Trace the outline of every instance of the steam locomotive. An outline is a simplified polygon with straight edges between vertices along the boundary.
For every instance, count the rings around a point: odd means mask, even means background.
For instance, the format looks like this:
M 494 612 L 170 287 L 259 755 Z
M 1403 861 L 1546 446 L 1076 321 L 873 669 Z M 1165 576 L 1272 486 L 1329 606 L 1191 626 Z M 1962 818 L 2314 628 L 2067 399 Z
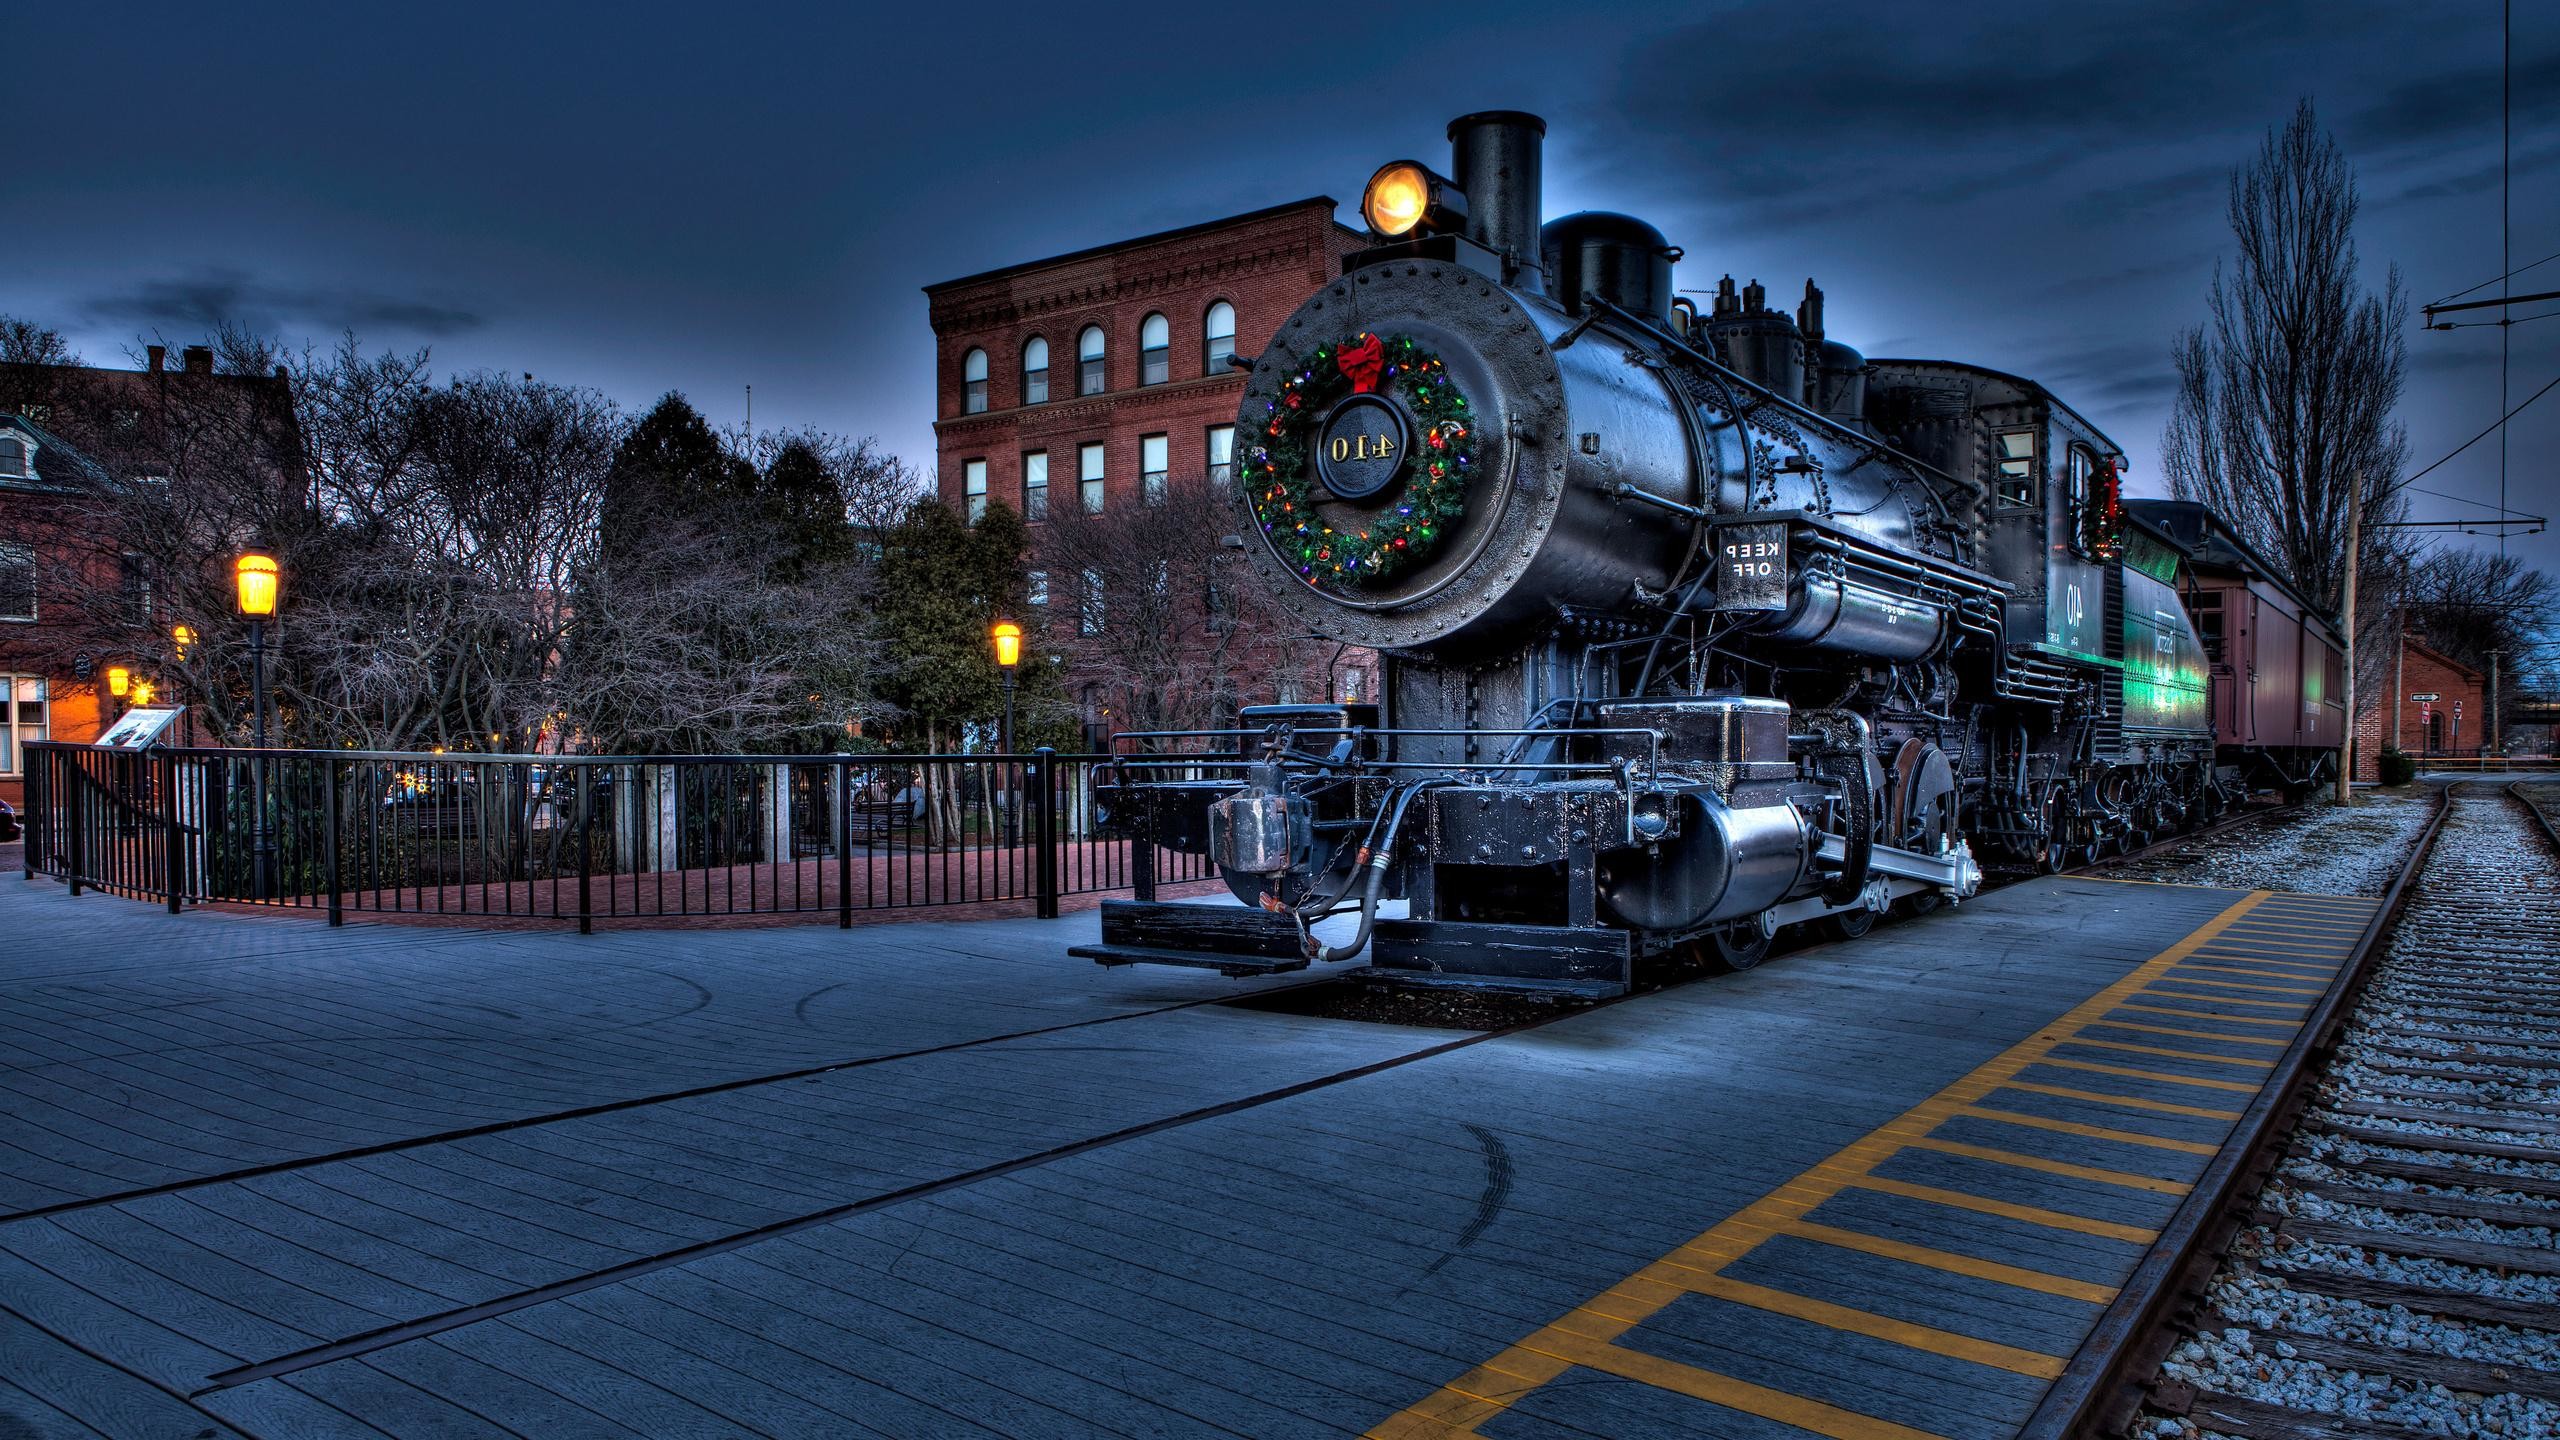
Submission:
M 1585 212 L 1540 225 L 1542 120 L 1493 111 L 1453 121 L 1451 177 L 1406 159 L 1376 171 L 1362 200 L 1373 238 L 1251 358 L 1238 426 L 1236 535 L 1259 581 L 1313 634 L 1382 653 L 1377 703 L 1245 707 L 1232 730 L 1120 734 L 1098 803 L 1112 832 L 1210 859 L 1245 907 L 1139 901 L 1106 903 L 1091 959 L 1267 973 L 1367 956 L 1373 981 L 1593 998 L 1622 993 L 1659 956 L 1752 966 L 1789 924 L 1854 938 L 1884 915 L 1974 895 L 1986 864 L 2050 870 L 2202 821 L 2252 787 L 2315 785 L 2339 740 L 2337 637 L 2219 519 L 2197 506 L 2123 499 L 2119 450 L 2035 381 L 1957 362 L 1868 358 L 1826 333 L 1823 295 L 1810 283 L 1792 317 L 1726 276 L 1703 311 L 1673 287 L 1679 250 L 1635 216 Z M 1351 934 L 1328 940 L 1312 927 L 1347 912 Z

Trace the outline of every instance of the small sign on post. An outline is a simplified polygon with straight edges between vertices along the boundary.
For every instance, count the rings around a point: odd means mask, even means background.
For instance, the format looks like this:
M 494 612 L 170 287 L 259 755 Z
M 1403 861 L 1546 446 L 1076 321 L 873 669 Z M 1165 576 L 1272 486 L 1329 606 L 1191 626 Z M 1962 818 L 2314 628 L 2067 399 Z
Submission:
M 1782 611 L 1787 607 L 1789 578 L 1787 526 L 1783 521 L 1718 525 L 1714 544 L 1717 573 L 1714 610 L 1721 611 Z

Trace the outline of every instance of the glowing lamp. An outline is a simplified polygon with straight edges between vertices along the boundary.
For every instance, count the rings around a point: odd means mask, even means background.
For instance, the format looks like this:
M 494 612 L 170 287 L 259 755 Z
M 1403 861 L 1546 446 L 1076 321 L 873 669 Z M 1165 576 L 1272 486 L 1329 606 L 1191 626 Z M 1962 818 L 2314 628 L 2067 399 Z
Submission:
M 132 703 L 139 707 L 147 707 L 153 704 L 156 693 L 154 685 L 148 679 L 133 681 L 131 688 Z
M 265 618 L 275 614 L 279 590 L 279 568 L 273 556 L 255 551 L 245 551 L 236 559 L 235 570 L 238 609 L 242 615 L 254 618 Z
M 195 644 L 197 637 L 196 632 L 188 625 L 182 623 L 174 626 L 172 632 L 176 658 L 181 661 L 185 660 L 191 647 Z
M 990 635 L 997 665 L 1007 671 L 1013 670 L 1019 663 L 1024 632 L 1018 624 L 1009 620 L 998 620 L 991 626 Z
M 130 669 L 123 665 L 112 665 L 107 668 L 107 682 L 110 693 L 120 699 L 127 696 L 131 688 L 132 679 Z
M 1416 161 L 1401 160 L 1388 163 L 1373 174 L 1363 193 L 1361 211 L 1373 234 L 1386 241 L 1415 234 L 1453 229 L 1466 215 L 1465 197 L 1448 182 Z

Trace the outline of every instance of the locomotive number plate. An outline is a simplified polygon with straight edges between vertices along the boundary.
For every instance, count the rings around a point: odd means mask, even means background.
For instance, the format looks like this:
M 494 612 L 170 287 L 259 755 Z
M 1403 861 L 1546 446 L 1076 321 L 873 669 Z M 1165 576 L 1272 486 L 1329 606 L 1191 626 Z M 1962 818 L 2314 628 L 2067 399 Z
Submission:
M 1714 610 L 1723 611 L 1781 611 L 1787 607 L 1789 580 L 1787 526 L 1783 522 L 1725 525 L 1716 528 L 1715 550 L 1717 569 Z
M 1345 500 L 1368 501 L 1380 496 L 1404 474 L 1411 445 L 1411 428 L 1400 405 L 1378 394 L 1368 393 L 1347 396 L 1333 408 L 1318 432 L 1316 461 L 1319 476 L 1331 493 Z

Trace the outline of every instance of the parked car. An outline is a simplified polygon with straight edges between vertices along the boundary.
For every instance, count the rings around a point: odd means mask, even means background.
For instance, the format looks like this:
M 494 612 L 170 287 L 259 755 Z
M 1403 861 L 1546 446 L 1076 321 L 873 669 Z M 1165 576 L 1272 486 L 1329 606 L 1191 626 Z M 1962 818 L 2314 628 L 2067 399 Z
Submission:
M 16 810 L 4 799 L 0 799 L 0 843 L 14 842 L 22 838 L 22 827 Z

